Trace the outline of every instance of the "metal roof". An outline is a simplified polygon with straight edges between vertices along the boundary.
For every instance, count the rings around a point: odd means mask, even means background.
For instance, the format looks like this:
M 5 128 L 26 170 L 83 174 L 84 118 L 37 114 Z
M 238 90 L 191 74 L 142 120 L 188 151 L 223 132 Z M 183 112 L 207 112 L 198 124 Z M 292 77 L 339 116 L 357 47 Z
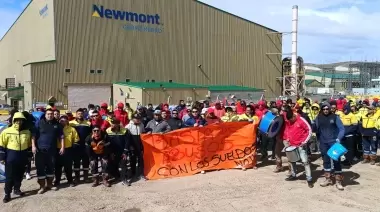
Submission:
M 206 86 L 202 86 L 189 84 L 185 84 L 172 82 L 117 82 L 113 84 L 128 86 L 132 87 L 149 89 L 164 88 L 183 88 L 181 89 L 188 88 L 207 88 Z
M 316 72 L 306 72 L 305 75 L 320 77 L 323 77 L 335 79 L 358 79 L 359 77 L 359 75 L 348 74 L 344 73 L 332 73 Z
M 212 91 L 250 91 L 252 92 L 265 91 L 262 89 L 252 87 L 248 87 L 235 85 L 211 85 L 213 86 L 208 86 L 209 90 Z

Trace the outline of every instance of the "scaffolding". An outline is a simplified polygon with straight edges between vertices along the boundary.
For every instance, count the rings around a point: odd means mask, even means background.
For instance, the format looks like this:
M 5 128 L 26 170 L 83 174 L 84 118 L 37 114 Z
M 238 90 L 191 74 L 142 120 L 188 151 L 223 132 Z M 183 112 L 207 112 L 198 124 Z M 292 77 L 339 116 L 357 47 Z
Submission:
M 302 96 L 304 95 L 306 91 L 305 86 L 305 72 L 303 58 L 298 56 L 297 61 L 297 69 L 296 76 L 292 73 L 291 68 L 292 62 L 290 57 L 287 57 L 282 60 L 282 79 L 281 79 L 283 86 L 282 95 L 285 96 L 292 96 L 294 92 L 298 95 Z M 294 79 L 297 83 L 297 84 L 296 88 L 293 83 Z M 296 77 L 297 77 L 296 81 L 295 78 Z
M 376 61 L 377 62 L 370 62 L 364 61 L 366 62 L 354 62 L 349 64 L 348 69 L 349 74 L 347 90 L 349 93 L 353 93 L 353 88 L 362 88 L 364 89 L 364 93 L 367 94 L 368 93 L 368 89 L 375 88 L 379 88 L 380 86 L 380 63 Z

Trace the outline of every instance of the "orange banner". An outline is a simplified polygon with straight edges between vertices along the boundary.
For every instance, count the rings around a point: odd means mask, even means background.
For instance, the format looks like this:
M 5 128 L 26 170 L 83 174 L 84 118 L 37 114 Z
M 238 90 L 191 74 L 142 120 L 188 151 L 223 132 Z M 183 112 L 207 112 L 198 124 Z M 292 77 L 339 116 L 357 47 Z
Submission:
M 145 134 L 141 136 L 144 147 L 144 174 L 149 180 L 184 176 L 193 175 L 202 171 L 226 169 L 239 168 L 251 168 L 256 165 L 256 137 L 257 125 L 244 122 L 228 122 L 230 123 L 215 124 L 200 128 L 199 127 L 189 128 L 178 130 L 165 134 Z

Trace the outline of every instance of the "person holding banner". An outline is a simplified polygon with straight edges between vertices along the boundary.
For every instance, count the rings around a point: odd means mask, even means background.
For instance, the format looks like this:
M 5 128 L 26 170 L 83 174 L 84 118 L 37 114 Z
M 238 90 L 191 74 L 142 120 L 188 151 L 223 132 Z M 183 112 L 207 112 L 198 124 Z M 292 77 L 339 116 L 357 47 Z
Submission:
M 286 113 L 286 119 L 288 123 L 285 127 L 284 138 L 288 142 L 290 146 L 297 147 L 303 164 L 305 168 L 306 179 L 309 187 L 312 188 L 313 186 L 310 164 L 308 158 L 307 147 L 307 143 L 312 135 L 312 131 L 311 127 L 305 119 L 298 114 L 293 113 L 293 111 L 289 110 Z M 292 161 L 291 168 L 292 174 L 284 180 L 288 181 L 293 181 L 297 179 L 296 174 L 296 163 Z
M 238 121 L 238 117 L 239 118 L 231 107 L 226 107 L 226 112 L 225 114 L 221 119 L 222 122 L 231 122 Z M 235 108 L 236 110 L 236 107 Z
M 23 196 L 24 194 L 20 189 L 25 169 L 28 159 L 32 157 L 31 150 L 31 132 L 28 130 L 23 128 L 23 122 L 27 121 L 22 113 L 16 112 L 13 117 L 12 122 L 13 123 L 11 127 L 5 129 L 0 135 L 0 163 L 5 165 L 5 185 L 4 189 L 5 195 L 3 201 L 5 204 L 11 200 L 11 195 L 12 189 L 15 196 Z
M 161 110 L 155 110 L 154 113 L 154 119 L 148 122 L 148 123 L 145 128 L 145 131 L 149 133 L 165 133 L 171 131 L 171 129 L 168 123 L 164 120 L 163 119 L 161 115 Z
M 254 110 L 253 106 L 249 105 L 247 106 L 246 107 L 245 113 L 239 116 L 238 121 L 246 121 L 254 123 L 259 123 L 259 117 L 255 115 L 255 108 Z
M 202 127 L 206 125 L 206 120 L 200 116 L 200 112 L 198 108 L 197 107 L 193 107 L 191 111 L 191 114 L 189 119 L 187 119 L 185 123 L 184 123 L 186 127 Z

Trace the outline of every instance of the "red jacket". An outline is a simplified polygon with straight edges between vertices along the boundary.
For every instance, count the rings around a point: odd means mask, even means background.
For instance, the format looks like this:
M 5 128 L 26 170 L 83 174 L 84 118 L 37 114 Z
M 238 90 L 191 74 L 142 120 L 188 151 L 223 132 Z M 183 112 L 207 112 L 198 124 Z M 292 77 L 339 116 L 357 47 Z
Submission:
M 115 117 L 119 120 L 120 120 L 121 125 L 124 127 L 129 123 L 128 114 L 126 111 L 122 110 L 116 109 L 114 112 Z
M 91 125 L 93 126 L 97 125 L 100 126 L 102 131 L 107 131 L 105 130 L 111 126 L 109 122 L 105 120 L 104 120 L 100 117 L 96 120 L 91 120 Z
M 223 117 L 225 115 L 225 111 L 224 108 L 216 109 L 215 107 L 214 112 L 215 116 L 217 116 L 219 118 Z
M 108 110 L 106 109 L 101 108 L 99 112 L 99 115 L 102 116 L 106 116 L 108 114 Z
M 246 106 L 244 104 L 244 106 L 240 104 L 242 103 L 238 102 L 237 102 L 236 106 L 236 110 L 238 115 L 244 114 L 246 110 Z
M 296 120 L 294 123 L 290 123 L 288 120 L 285 126 L 284 139 L 289 141 L 290 146 L 295 146 L 297 147 L 302 145 L 306 143 L 310 138 L 312 134 L 312 130 L 310 126 L 305 119 L 300 116 L 301 115 L 296 115 Z
M 187 112 L 187 108 L 185 108 L 179 112 L 179 118 L 182 120 L 183 117 L 188 114 Z

